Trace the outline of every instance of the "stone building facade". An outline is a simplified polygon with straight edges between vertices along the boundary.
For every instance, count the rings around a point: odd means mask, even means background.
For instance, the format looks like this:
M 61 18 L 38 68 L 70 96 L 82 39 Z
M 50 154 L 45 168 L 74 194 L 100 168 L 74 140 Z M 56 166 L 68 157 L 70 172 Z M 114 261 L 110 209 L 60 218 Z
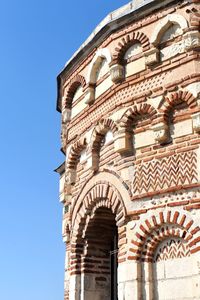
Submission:
M 56 170 L 60 173 L 60 200 L 63 204 L 63 238 L 66 245 L 65 286 L 65 300 L 117 300 L 127 300 L 150 299 L 169 300 L 200 299 L 200 110 L 200 0 L 135 0 L 110 14 L 104 19 L 66 65 L 58 77 L 58 89 L 57 110 L 61 112 L 62 124 L 61 135 L 62 149 L 67 161 Z

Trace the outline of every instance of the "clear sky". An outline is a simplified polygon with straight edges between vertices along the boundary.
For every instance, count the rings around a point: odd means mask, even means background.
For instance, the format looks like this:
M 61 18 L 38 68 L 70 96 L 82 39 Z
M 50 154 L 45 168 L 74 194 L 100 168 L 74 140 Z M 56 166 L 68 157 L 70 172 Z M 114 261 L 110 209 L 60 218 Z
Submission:
M 58 199 L 58 175 L 52 171 L 64 160 L 64 156 L 60 153 L 60 116 L 56 109 L 56 76 L 73 53 L 88 36 L 97 24 L 111 11 L 127 3 L 125 0 L 84 0 L 71 1 L 67 0 L 0 0 L 0 100 L 1 106 L 0 129 L 1 144 L 0 151 L 0 199 L 1 203 L 0 216 L 0 300 L 63 300 L 64 250 L 61 234 L 61 227 L 62 207 Z

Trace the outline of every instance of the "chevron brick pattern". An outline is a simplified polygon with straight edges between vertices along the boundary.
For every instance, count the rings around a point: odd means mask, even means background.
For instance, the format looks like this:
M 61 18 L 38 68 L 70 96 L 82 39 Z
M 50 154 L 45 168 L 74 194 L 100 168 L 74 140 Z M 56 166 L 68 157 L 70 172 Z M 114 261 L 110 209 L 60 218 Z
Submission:
M 140 164 L 135 166 L 135 175 L 133 181 L 132 187 L 134 195 L 140 195 L 144 193 L 159 191 L 167 188 L 185 185 L 196 183 L 198 182 L 197 165 L 197 156 L 194 151 L 190 151 L 182 153 L 173 155 L 169 157 L 165 157 L 161 159 L 155 159 L 149 162 Z
M 154 262 L 165 261 L 171 259 L 175 259 L 179 258 L 188 257 L 190 256 L 190 250 L 188 246 L 183 240 L 179 239 L 170 239 L 159 247 L 156 254 L 154 258 Z

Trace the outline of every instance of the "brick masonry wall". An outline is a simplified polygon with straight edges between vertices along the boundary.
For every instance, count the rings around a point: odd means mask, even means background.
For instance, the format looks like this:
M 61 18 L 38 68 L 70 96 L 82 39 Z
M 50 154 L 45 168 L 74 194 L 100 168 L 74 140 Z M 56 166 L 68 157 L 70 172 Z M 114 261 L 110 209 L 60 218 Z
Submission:
M 190 291 L 186 299 L 200 299 L 199 287 L 200 243 L 200 169 L 199 165 L 200 151 L 200 104 L 199 100 L 200 88 L 199 62 L 200 36 L 199 1 L 175 1 L 171 5 L 130 24 L 110 35 L 99 48 L 92 52 L 81 64 L 77 65 L 73 74 L 68 74 L 63 82 L 62 145 L 66 154 L 65 177 L 63 188 L 64 193 L 63 238 L 67 246 L 65 289 L 65 299 L 78 299 L 81 294 L 83 299 L 97 298 L 110 299 L 110 257 L 112 234 L 116 227 L 118 232 L 118 300 L 128 299 L 152 299 L 163 299 L 168 295 L 169 299 L 184 299 L 177 296 Z M 88 82 L 87 76 L 96 53 L 104 48 L 111 52 L 110 71 L 95 83 Z M 175 23 L 185 25 L 181 33 L 162 43 L 152 39 L 156 26 L 163 23 L 159 38 Z M 124 62 L 124 54 L 135 42 L 140 42 L 142 46 L 142 53 Z M 126 68 L 126 64 L 133 64 L 132 74 L 126 77 L 119 71 Z M 82 95 L 73 103 L 73 97 L 76 90 L 81 84 L 83 91 Z M 99 96 L 91 101 L 93 92 L 106 82 Z M 70 119 L 70 111 L 80 104 L 80 111 Z M 183 276 L 179 275 L 180 259 L 185 266 L 182 271 Z M 134 74 L 134 69 L 140 63 L 140 69 Z M 167 291 L 175 289 L 173 296 Z M 66 108 L 68 113 L 67 123 L 65 119 Z M 181 286 L 189 287 L 181 292 Z M 118 72 L 113 73 L 113 65 Z M 82 105 L 86 98 L 89 102 Z M 173 277 L 167 276 L 170 271 Z M 109 82 L 111 76 L 114 81 Z M 185 272 L 188 267 L 191 271 Z M 163 276 L 162 269 L 166 271 Z

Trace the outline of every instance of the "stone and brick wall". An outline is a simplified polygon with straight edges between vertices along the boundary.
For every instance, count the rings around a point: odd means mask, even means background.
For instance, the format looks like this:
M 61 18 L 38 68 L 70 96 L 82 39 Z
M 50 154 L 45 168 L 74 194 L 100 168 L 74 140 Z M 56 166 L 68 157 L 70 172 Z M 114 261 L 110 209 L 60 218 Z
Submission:
M 172 1 L 136 1 L 136 8 L 132 3 L 115 13 L 120 26 L 105 34 L 103 39 L 94 40 L 94 44 L 87 47 L 81 58 L 76 55 L 60 75 L 58 104 L 62 120 L 62 131 L 61 136 L 62 150 L 66 155 L 66 160 L 62 168 L 60 183 L 60 200 L 63 204 L 63 238 L 66 245 L 65 286 L 65 300 L 92 299 L 111 299 L 112 268 L 110 262 L 111 255 L 116 251 L 118 259 L 118 300 L 149 299 L 200 299 L 200 116 L 200 1 Z M 118 237 L 118 249 L 112 249 L 111 242 L 114 235 Z M 121 13 L 131 7 L 127 16 L 123 16 L 123 27 L 120 23 Z

